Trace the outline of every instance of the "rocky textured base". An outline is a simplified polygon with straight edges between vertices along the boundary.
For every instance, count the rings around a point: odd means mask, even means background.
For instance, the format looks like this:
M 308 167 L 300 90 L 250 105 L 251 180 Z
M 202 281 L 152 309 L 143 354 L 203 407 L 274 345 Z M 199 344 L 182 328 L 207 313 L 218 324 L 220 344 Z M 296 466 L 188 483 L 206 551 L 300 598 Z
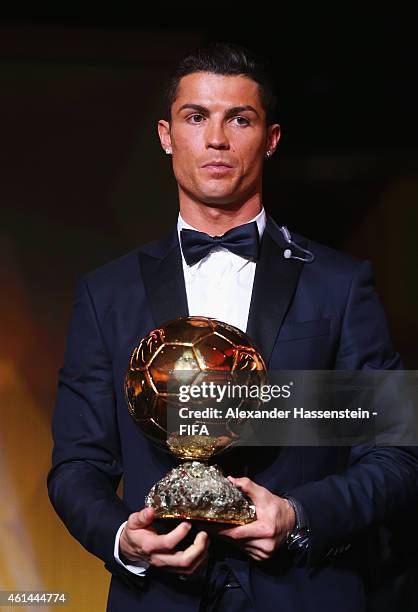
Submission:
M 215 465 L 209 466 L 196 460 L 184 463 L 173 469 L 162 479 L 153 486 L 145 500 L 145 505 L 156 508 L 156 518 L 173 518 L 199 520 L 233 524 L 245 524 L 256 519 L 255 507 L 251 500 L 246 496 L 224 476 L 219 467 Z

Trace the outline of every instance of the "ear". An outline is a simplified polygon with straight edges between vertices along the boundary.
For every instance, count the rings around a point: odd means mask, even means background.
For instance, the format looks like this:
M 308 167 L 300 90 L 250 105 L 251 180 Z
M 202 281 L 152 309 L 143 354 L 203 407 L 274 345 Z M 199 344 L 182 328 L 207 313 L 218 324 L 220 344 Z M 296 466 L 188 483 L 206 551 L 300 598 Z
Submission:
M 281 133 L 281 129 L 279 124 L 272 124 L 268 126 L 267 134 L 266 151 L 270 151 L 270 156 L 274 153 L 278 145 L 280 139 Z
M 158 132 L 162 148 L 163 148 L 165 152 L 169 151 L 171 154 L 172 147 L 171 143 L 170 128 L 170 123 L 165 120 L 159 120 L 158 125 Z

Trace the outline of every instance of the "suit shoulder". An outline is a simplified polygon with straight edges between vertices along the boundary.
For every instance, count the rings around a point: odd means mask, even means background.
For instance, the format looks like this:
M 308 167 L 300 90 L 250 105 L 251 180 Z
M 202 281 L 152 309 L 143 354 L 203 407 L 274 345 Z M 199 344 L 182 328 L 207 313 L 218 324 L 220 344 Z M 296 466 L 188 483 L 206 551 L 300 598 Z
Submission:
M 128 252 L 108 262 L 99 266 L 83 275 L 83 279 L 87 282 L 90 287 L 98 288 L 103 285 L 112 285 L 113 288 L 120 286 L 126 287 L 126 283 L 138 282 L 139 276 L 139 255 L 142 253 L 153 256 L 157 256 L 164 239 L 158 239 L 142 244 Z
M 106 286 L 111 286 L 114 291 L 119 286 L 125 286 L 136 279 L 137 282 L 139 273 L 138 259 L 139 247 L 125 254 L 93 269 L 84 274 L 83 278 L 91 289 L 96 290 Z
M 321 278 L 343 277 L 347 278 L 357 274 L 359 270 L 364 270 L 368 272 L 372 269 L 369 260 L 359 258 L 342 251 L 313 240 L 310 238 L 296 232 L 289 233 L 287 229 L 287 237 L 283 230 L 288 228 L 280 227 L 276 221 L 268 216 L 266 229 L 272 238 L 283 248 L 288 248 L 290 247 L 296 257 L 304 257 L 303 249 L 299 252 L 296 246 L 292 248 L 292 243 L 308 251 L 314 256 L 313 262 L 304 265 L 304 269 L 310 273 L 319 274 Z M 289 235 L 291 240 L 290 244 L 288 243 Z
M 315 256 L 314 267 L 319 268 L 324 272 L 330 274 L 346 275 L 350 276 L 358 272 L 358 270 L 365 267 L 371 269 L 370 261 L 357 257 L 345 252 L 315 241 L 295 233 L 293 239 L 297 243 L 305 244 L 305 248 L 312 252 Z

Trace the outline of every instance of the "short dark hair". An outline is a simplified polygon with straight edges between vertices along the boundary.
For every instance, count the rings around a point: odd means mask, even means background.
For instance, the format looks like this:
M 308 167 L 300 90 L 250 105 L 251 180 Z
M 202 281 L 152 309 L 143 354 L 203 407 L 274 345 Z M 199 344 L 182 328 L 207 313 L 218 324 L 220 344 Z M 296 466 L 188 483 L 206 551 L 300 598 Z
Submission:
M 261 103 L 266 114 L 267 125 L 274 123 L 275 119 L 277 101 L 273 76 L 270 64 L 266 58 L 256 54 L 245 47 L 231 43 L 221 42 L 211 42 L 207 46 L 201 47 L 183 56 L 171 76 L 165 94 L 166 116 L 171 120 L 171 108 L 176 98 L 180 80 L 185 76 L 197 72 L 207 72 L 222 75 L 235 75 L 246 76 L 258 84 Z

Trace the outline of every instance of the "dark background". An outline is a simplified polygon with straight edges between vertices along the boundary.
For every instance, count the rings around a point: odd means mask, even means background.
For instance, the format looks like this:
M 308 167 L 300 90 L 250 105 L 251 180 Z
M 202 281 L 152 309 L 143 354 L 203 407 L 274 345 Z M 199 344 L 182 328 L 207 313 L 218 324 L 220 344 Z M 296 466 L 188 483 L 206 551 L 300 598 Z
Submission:
M 168 15 L 165 8 L 137 6 L 138 14 L 125 14 L 122 8 L 102 9 L 95 14 L 62 12 L 39 14 L 11 14 L 0 17 L 0 328 L 0 390 L 4 423 L 0 437 L 5 459 L 0 466 L 6 511 L 20 541 L 5 548 L 0 560 L 3 576 L 19 568 L 20 580 L 8 581 L 5 588 L 53 588 L 66 584 L 77 602 L 75 609 L 83 609 L 83 597 L 91 609 L 102 609 L 106 594 L 105 573 L 67 534 L 47 503 L 44 478 L 50 463 L 50 424 L 58 370 L 62 362 L 67 324 L 76 277 L 169 230 L 177 215 L 177 194 L 169 159 L 160 148 L 155 125 L 162 114 L 162 92 L 171 67 L 185 51 L 209 40 L 224 40 L 244 44 L 268 56 L 274 64 L 279 94 L 279 117 L 283 135 L 278 151 L 266 165 L 264 203 L 274 218 L 294 231 L 373 262 L 377 289 L 384 304 L 394 342 L 408 368 L 418 369 L 418 242 L 417 50 L 416 15 L 379 7 L 366 15 L 364 7 L 349 10 L 341 2 L 333 13 L 294 3 L 292 11 L 260 5 L 187 5 L 181 16 L 176 5 Z M 22 524 L 27 525 L 27 541 L 22 547 Z M 45 539 L 45 517 L 52 537 Z M 100 601 L 92 602 L 91 583 Z
M 282 126 L 282 141 L 265 174 L 265 206 L 271 214 L 290 229 L 372 261 L 375 266 L 377 286 L 386 308 L 392 333 L 408 367 L 418 367 L 416 310 L 418 305 L 416 276 L 418 215 L 416 207 L 418 191 L 416 52 L 413 15 L 377 14 L 365 20 L 364 13 L 347 15 L 342 12 L 324 21 L 318 13 L 300 8 L 290 19 L 279 13 L 256 13 L 254 8 L 218 8 L 218 20 L 214 7 L 195 7 L 180 15 L 137 17 L 120 13 L 74 16 L 64 14 L 4 17 L 0 29 L 1 206 L 2 210 L 1 237 L 18 276 L 31 295 L 31 307 L 37 318 L 55 331 L 54 349 L 58 360 L 62 348 L 63 330 L 75 277 L 135 247 L 142 241 L 159 236 L 176 218 L 177 194 L 168 159 L 163 155 L 157 138 L 156 123 L 162 112 L 161 95 L 170 68 L 184 51 L 213 38 L 241 43 L 267 55 L 274 64 L 279 94 L 279 119 Z

